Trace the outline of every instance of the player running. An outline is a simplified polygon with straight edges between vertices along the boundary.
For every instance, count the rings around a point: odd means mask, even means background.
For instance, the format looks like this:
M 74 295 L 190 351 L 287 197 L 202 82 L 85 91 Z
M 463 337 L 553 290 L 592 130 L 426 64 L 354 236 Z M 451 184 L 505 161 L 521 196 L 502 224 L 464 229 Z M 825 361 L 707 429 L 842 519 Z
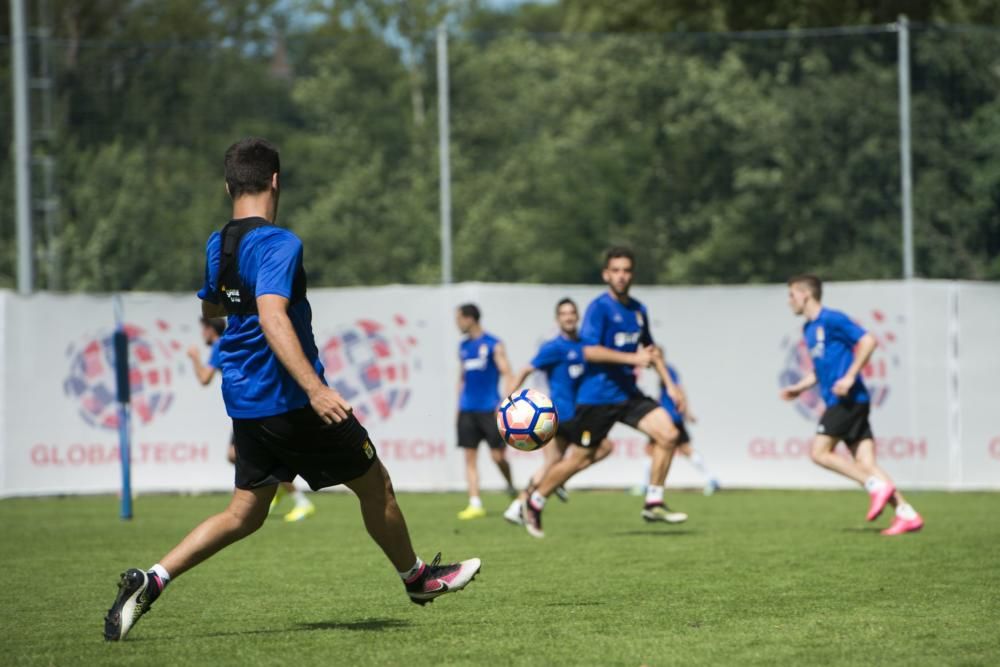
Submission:
M 203 386 L 210 385 L 217 371 L 221 371 L 220 342 L 226 327 L 226 318 L 209 318 L 201 317 L 203 342 L 211 349 L 207 362 L 202 362 L 200 352 L 197 346 L 191 346 L 188 351 L 188 355 L 192 362 L 196 377 Z M 303 491 L 296 488 L 293 482 L 281 482 L 269 506 L 269 514 L 273 512 L 285 496 L 290 496 L 295 502 L 295 507 L 283 518 L 287 522 L 298 522 L 315 514 L 315 506 L 305 495 Z M 235 437 L 231 436 L 226 457 L 230 463 L 236 464 Z
M 277 150 L 265 140 L 250 138 L 238 142 L 225 151 L 225 184 L 233 205 L 233 219 L 221 231 L 211 234 L 206 247 L 205 283 L 199 293 L 204 317 L 230 316 L 220 344 L 224 400 L 234 426 L 237 453 L 235 490 L 228 509 L 203 521 L 147 572 L 133 567 L 121 574 L 118 593 L 105 618 L 104 636 L 108 640 L 123 640 L 169 582 L 233 543 L 255 532 L 264 522 L 277 485 L 300 475 L 315 489 L 344 484 L 357 494 L 366 529 L 395 567 L 412 602 L 423 605 L 441 595 L 465 588 L 482 566 L 478 558 L 441 566 L 440 554 L 428 565 L 416 556 L 388 474 L 366 432 L 341 394 L 326 385 L 313 334 L 301 240 L 291 232 L 274 225 L 279 197 L 279 156 Z M 330 572 L 319 567 L 316 574 L 324 576 Z
M 822 282 L 815 275 L 803 274 L 792 277 L 788 282 L 789 305 L 793 313 L 804 317 L 803 334 L 815 369 L 796 383 L 781 389 L 780 398 L 790 401 L 817 384 L 827 408 L 818 425 L 811 451 L 813 462 L 862 484 L 871 497 L 866 519 L 874 521 L 889 502 L 895 507 L 895 518 L 890 527 L 882 531 L 882 535 L 895 535 L 921 530 L 924 521 L 897 489 L 889 476 L 876 464 L 873 434 L 869 423 L 870 397 L 860 375 L 877 346 L 876 338 L 839 311 L 822 306 Z M 842 457 L 833 451 L 840 440 L 845 442 L 853 458 Z
M 532 476 L 526 489 L 519 494 L 504 513 L 504 519 L 515 524 L 522 524 L 521 507 L 551 467 L 562 458 L 573 436 L 572 420 L 574 416 L 577 392 L 585 365 L 583 347 L 578 334 L 579 313 L 575 301 L 565 297 L 556 304 L 556 319 L 560 329 L 559 335 L 543 343 L 528 366 L 522 370 L 506 393 L 513 394 L 536 369 L 544 372 L 547 378 L 550 397 L 556 409 L 559 421 L 558 429 L 552 443 L 542 448 L 544 459 L 543 463 Z M 611 442 L 605 439 L 600 445 L 594 458 L 586 458 L 581 461 L 577 473 L 609 455 L 612 449 Z M 563 501 L 567 500 L 564 488 L 556 487 L 555 494 Z
M 547 497 L 570 478 L 586 459 L 596 460 L 598 448 L 616 422 L 622 422 L 643 432 L 653 441 L 653 461 L 642 516 L 646 521 L 682 522 L 687 520 L 687 514 L 671 511 L 664 502 L 663 487 L 679 434 L 666 410 L 637 389 L 635 369 L 653 365 L 681 412 L 684 408 L 683 396 L 667 373 L 662 358 L 654 348 L 646 307 L 628 295 L 633 276 L 634 256 L 628 248 L 614 247 L 607 251 L 602 276 L 609 289 L 588 306 L 580 333 L 586 364 L 577 399 L 573 443 L 564 458 L 552 467 L 524 505 L 522 516 L 529 534 L 542 538 L 541 516 Z
M 464 520 L 484 517 L 486 513 L 480 497 L 478 462 L 478 449 L 480 442 L 486 441 L 492 458 L 507 483 L 508 492 L 515 496 L 509 463 L 506 459 L 505 444 L 497 429 L 495 413 L 499 400 L 498 383 L 502 382 L 505 387 L 511 384 L 512 375 L 503 344 L 498 338 L 484 331 L 480 323 L 480 309 L 472 303 L 459 306 L 456 315 L 456 324 L 465 337 L 459 347 L 460 364 L 459 383 L 459 412 L 457 422 L 458 447 L 464 450 L 465 472 L 469 496 L 469 505 L 457 515 Z

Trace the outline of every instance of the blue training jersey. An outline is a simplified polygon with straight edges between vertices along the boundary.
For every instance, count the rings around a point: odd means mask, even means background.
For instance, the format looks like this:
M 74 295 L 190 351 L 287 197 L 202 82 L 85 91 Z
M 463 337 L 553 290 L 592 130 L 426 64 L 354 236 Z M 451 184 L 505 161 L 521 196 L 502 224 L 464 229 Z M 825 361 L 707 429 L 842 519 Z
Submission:
M 683 414 L 679 412 L 676 405 L 669 395 L 666 390 L 666 386 L 661 383 L 660 399 L 660 403 L 666 410 L 675 424 L 680 425 L 684 423 L 684 418 Z M 680 386 L 680 378 L 679 374 L 673 366 L 668 364 L 666 368 L 669 375 L 674 384 Z
M 853 348 L 867 331 L 841 312 L 823 307 L 815 320 L 806 322 L 803 326 L 804 337 L 811 356 L 821 395 L 828 407 L 842 402 L 853 403 L 868 403 L 871 399 L 859 374 L 847 397 L 837 397 L 832 390 L 834 383 L 842 377 L 853 362 L 854 358 Z
M 586 346 L 600 345 L 617 351 L 630 353 L 635 352 L 641 344 L 647 346 L 653 344 L 646 309 L 639 301 L 630 298 L 625 305 L 606 292 L 592 301 L 586 311 L 580 333 L 581 342 Z M 636 376 L 632 366 L 619 364 L 587 363 L 577 397 L 577 405 L 602 405 L 619 403 L 641 394 L 636 383 Z
M 499 402 L 498 382 L 500 373 L 494 358 L 494 349 L 501 342 L 496 337 L 484 332 L 478 338 L 462 340 L 459 348 L 460 360 L 463 371 L 463 385 L 459 405 L 460 411 L 481 412 L 490 412 L 496 409 Z
M 211 346 L 210 353 L 207 363 L 207 366 L 211 367 L 217 370 L 221 370 L 221 363 L 220 348 L 221 338 L 215 341 Z
M 223 378 L 222 391 L 228 414 L 234 418 L 246 419 L 273 416 L 309 405 L 309 398 L 276 357 L 268 344 L 256 314 L 248 315 L 230 315 L 219 345 L 219 358 Z M 258 296 L 271 293 L 291 299 L 293 279 L 303 262 L 303 247 L 301 241 L 289 230 L 272 226 L 251 229 L 243 238 L 239 250 L 239 274 L 244 284 Z M 311 307 L 304 297 L 298 302 L 290 304 L 287 312 L 306 357 L 324 382 L 324 371 L 314 339 L 311 322 Z M 220 254 L 220 232 L 214 232 L 206 244 L 206 268 L 204 285 L 198 293 L 199 298 L 218 304 L 217 288 Z
M 585 368 L 582 343 L 578 340 L 571 340 L 561 334 L 542 344 L 535 356 L 531 361 L 531 366 L 545 373 L 549 384 L 549 392 L 560 421 L 565 423 L 574 417 L 578 389 Z

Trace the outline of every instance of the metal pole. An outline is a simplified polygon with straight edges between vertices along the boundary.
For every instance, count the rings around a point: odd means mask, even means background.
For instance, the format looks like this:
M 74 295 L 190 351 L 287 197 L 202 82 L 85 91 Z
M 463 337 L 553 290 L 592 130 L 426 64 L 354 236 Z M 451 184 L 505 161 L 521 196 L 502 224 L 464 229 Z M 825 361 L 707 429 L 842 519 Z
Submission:
M 898 34 L 898 70 L 899 92 L 900 138 L 903 244 L 903 277 L 908 280 L 914 278 L 913 217 L 911 149 L 910 98 L 910 82 L 909 31 L 908 20 L 905 15 L 900 15 L 897 22 Z
M 10 0 L 12 67 L 13 71 L 12 82 L 13 114 L 14 120 L 16 217 L 18 251 L 17 256 L 17 289 L 20 294 L 30 294 L 33 290 L 33 252 L 31 216 L 31 153 L 28 108 L 28 70 L 27 41 L 23 0 Z
M 441 280 L 442 284 L 450 284 L 452 280 L 451 198 L 449 137 L 450 131 L 449 115 L 447 29 L 443 22 L 437 28 L 437 78 L 440 174 L 440 218 Z

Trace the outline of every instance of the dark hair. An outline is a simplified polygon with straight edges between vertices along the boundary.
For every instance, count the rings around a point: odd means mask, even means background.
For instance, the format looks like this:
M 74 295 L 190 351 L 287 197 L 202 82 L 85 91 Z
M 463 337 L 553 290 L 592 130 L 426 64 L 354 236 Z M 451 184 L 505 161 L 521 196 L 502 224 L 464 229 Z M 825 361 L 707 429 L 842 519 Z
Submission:
M 822 282 L 819 277 L 813 274 L 798 274 L 788 279 L 787 284 L 790 286 L 800 284 L 805 285 L 815 300 L 822 301 Z
M 202 325 L 211 327 L 215 331 L 217 335 L 222 335 L 226 328 L 227 322 L 225 318 L 206 318 L 204 317 L 200 320 Z
M 237 142 L 228 148 L 225 154 L 225 178 L 231 198 L 235 199 L 242 195 L 264 192 L 270 187 L 273 174 L 280 172 L 280 163 L 278 151 L 274 146 L 264 139 L 250 137 Z
M 458 309 L 462 316 L 473 319 L 476 323 L 480 321 L 481 314 L 479 309 L 475 304 L 469 303 L 460 305 Z
M 630 248 L 623 246 L 612 246 L 606 251 L 605 256 L 604 267 L 607 268 L 612 259 L 621 258 L 628 258 L 633 266 L 635 265 L 635 259 L 634 254 Z
M 578 310 L 576 303 L 569 297 L 565 297 L 557 303 L 555 311 L 557 315 L 562 306 L 567 305 L 572 305 L 574 308 L 574 310 Z

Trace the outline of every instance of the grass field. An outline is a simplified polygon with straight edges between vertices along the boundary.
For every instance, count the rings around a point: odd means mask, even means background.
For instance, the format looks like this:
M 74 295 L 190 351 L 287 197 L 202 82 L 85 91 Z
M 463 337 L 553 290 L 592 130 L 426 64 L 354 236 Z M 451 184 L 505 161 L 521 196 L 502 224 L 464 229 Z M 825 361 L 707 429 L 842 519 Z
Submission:
M 575 492 L 569 504 L 549 503 L 545 540 L 534 540 L 499 517 L 507 498 L 487 496 L 488 519 L 462 523 L 453 517 L 465 499 L 455 494 L 401 496 L 417 549 L 428 560 L 440 549 L 446 560 L 479 555 L 484 563 L 481 575 L 464 591 L 421 608 L 409 602 L 391 566 L 364 533 L 353 496 L 321 493 L 316 517 L 296 525 L 272 519 L 261 531 L 175 581 L 124 643 L 108 644 L 102 640 L 103 615 L 114 596 L 118 573 L 127 566 L 148 567 L 202 517 L 225 506 L 226 496 L 139 497 L 134 522 L 119 522 L 114 498 L 15 499 L 0 502 L 3 664 L 100 665 L 162 664 L 385 665 L 637 665 L 1000 664 L 1000 494 L 915 493 L 910 496 L 929 524 L 921 534 L 886 539 L 862 519 L 868 498 L 861 492 L 726 492 L 710 497 L 674 493 L 670 500 L 693 517 L 685 526 L 647 526 L 638 518 L 639 500 L 619 493 Z

